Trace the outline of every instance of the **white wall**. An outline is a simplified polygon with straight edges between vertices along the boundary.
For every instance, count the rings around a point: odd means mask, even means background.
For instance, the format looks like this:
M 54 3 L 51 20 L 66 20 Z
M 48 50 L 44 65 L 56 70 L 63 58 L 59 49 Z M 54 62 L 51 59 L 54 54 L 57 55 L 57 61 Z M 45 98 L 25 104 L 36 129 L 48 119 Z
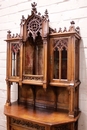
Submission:
M 79 126 L 78 130 L 87 130 L 87 28 L 86 30 L 87 24 L 87 0 L 41 0 L 0 0 L 0 130 L 6 130 L 6 118 L 3 113 L 4 111 L 4 105 L 6 101 L 6 85 L 5 81 L 6 67 L 6 43 L 4 40 L 6 39 L 7 31 L 10 30 L 14 33 L 20 32 L 20 20 L 22 15 L 24 15 L 26 19 L 27 18 L 28 14 L 31 14 L 31 3 L 35 1 L 36 2 L 38 6 L 37 5 L 38 12 L 41 12 L 41 14 L 44 14 L 45 9 L 48 9 L 50 22 L 50 25 L 51 27 L 59 29 L 59 27 L 65 28 L 64 27 L 66 26 L 68 30 L 70 23 L 70 21 L 74 20 L 76 24 L 75 25 L 80 27 L 81 37 L 82 37 L 80 47 L 80 78 L 81 82 L 80 89 L 79 106 L 81 111 L 81 115 L 79 121 Z M 15 100 L 17 93 L 17 88 L 12 87 L 12 100 Z

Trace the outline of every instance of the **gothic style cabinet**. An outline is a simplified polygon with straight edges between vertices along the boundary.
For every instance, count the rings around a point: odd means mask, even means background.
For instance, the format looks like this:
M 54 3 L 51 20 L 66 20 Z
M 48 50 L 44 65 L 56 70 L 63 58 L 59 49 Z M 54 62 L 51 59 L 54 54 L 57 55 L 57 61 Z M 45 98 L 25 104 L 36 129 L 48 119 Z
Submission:
M 26 20 L 24 16 L 22 16 L 20 27 L 20 34 L 11 35 L 11 31 L 8 31 L 6 42 L 7 42 L 7 71 L 6 75 L 7 91 L 7 100 L 4 109 L 4 113 L 7 118 L 7 130 L 78 130 L 78 120 L 80 115 L 79 108 L 79 87 L 80 83 L 79 78 L 79 44 L 80 38 L 79 31 L 79 27 L 75 28 L 73 20 L 68 31 L 65 27 L 63 30 L 60 27 L 58 31 L 49 27 L 49 22 L 48 13 L 46 9 L 44 16 L 37 12 L 36 5 L 35 1 L 32 5 L 31 16 L 30 14 Z M 17 101 L 13 102 L 11 100 L 11 87 L 14 82 L 18 85 L 18 97 Z

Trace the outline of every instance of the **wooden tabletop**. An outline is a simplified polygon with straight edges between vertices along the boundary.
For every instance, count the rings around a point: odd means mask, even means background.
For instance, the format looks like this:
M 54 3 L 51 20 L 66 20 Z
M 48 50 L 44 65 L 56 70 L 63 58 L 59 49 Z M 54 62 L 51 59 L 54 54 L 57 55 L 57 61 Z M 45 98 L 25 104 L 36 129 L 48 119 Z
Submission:
M 69 118 L 68 113 L 64 112 L 50 111 L 38 110 L 34 109 L 27 107 L 29 108 L 24 107 L 24 105 L 19 105 L 16 103 L 14 103 L 10 106 L 5 106 L 4 109 L 4 113 L 7 117 L 8 116 L 21 119 L 35 122 L 36 123 L 40 123 L 46 125 L 53 125 L 67 123 L 75 122 L 79 117 L 80 113 L 76 118 L 70 117 Z

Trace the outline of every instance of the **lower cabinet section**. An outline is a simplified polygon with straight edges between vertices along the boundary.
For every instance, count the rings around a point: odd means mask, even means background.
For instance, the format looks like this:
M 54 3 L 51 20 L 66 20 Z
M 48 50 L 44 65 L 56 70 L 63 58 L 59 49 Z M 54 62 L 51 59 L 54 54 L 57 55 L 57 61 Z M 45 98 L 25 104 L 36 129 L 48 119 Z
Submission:
M 43 124 L 45 125 L 37 123 L 36 123 L 29 121 L 18 119 L 14 118 L 10 118 L 10 129 L 8 130 L 77 130 L 77 124 L 78 122 L 77 121 L 73 123 L 74 122 L 70 123 L 62 124 L 53 125 L 51 124 L 47 125 Z
M 51 110 L 53 111 L 48 110 L 50 111 L 46 111 L 39 109 L 40 110 L 36 109 L 33 109 L 29 107 L 27 108 L 23 106 L 25 105 L 18 105 L 15 103 L 10 106 L 5 106 L 4 108 L 4 112 L 7 118 L 7 130 L 78 130 L 78 120 L 80 115 L 80 111 L 78 115 L 79 116 L 74 117 L 70 117 L 69 118 L 68 113 L 59 111 L 55 111 Z

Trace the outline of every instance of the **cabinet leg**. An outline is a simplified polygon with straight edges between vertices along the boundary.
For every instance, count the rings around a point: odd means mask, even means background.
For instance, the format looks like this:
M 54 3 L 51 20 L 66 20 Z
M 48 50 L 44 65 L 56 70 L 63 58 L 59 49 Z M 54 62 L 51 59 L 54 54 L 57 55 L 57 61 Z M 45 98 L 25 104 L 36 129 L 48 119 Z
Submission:
M 7 82 L 7 97 L 6 106 L 7 106 L 11 105 L 10 96 L 10 89 L 11 87 L 9 82 Z
M 10 117 L 7 116 L 7 130 L 11 130 L 10 121 Z

